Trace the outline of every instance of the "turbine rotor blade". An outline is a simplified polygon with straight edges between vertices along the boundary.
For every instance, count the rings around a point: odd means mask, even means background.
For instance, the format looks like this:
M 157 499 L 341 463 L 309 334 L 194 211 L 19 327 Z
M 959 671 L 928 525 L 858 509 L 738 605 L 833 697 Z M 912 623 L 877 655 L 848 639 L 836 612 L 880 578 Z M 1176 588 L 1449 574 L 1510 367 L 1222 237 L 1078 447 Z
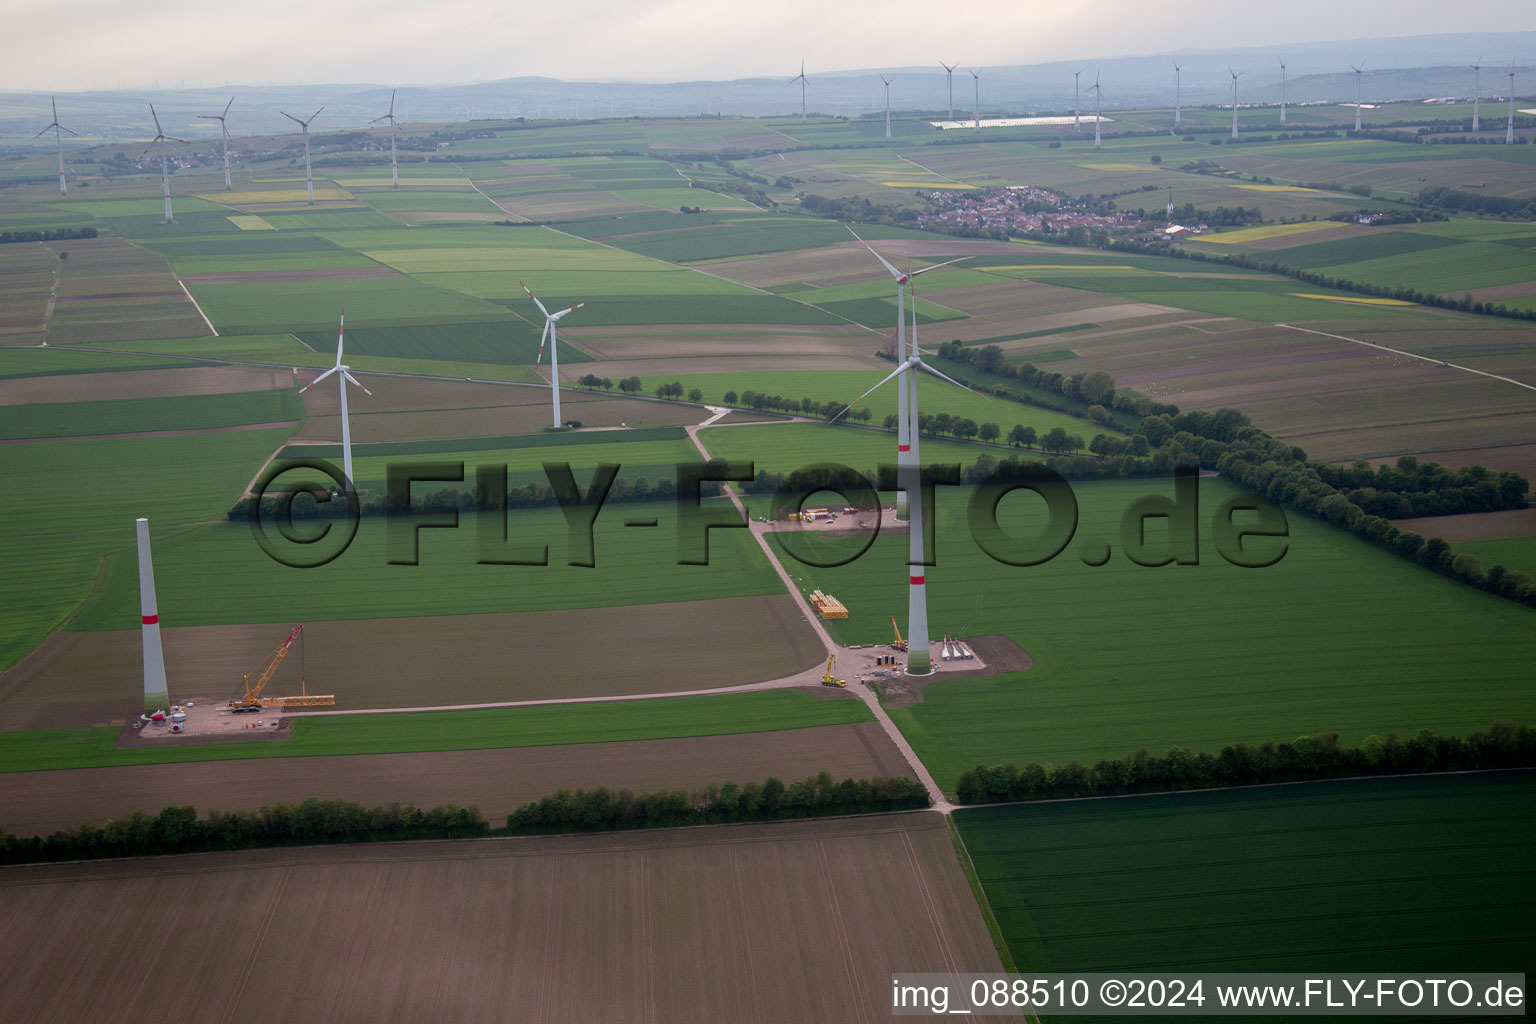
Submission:
M 903 279 L 904 275 L 899 271 L 853 230 L 851 226 L 845 224 L 851 235 L 869 250 L 889 272 L 894 277 L 899 281 Z
M 373 397 L 373 393 L 363 385 L 347 371 L 343 370 L 342 375 L 345 380 L 356 386 L 364 392 L 368 397 Z
M 971 256 L 964 256 L 926 267 L 920 269 L 909 273 L 907 277 L 914 277 L 920 274 L 935 270 L 972 258 Z
M 228 102 L 221 118 L 226 117 L 232 105 L 234 97 L 232 96 L 229 102 Z
M 550 315 L 548 319 L 556 321 L 568 314 L 585 306 L 588 303 L 584 301 L 573 306 Z
M 319 113 L 323 111 L 324 107 L 322 107 L 316 110 L 311 116 L 306 123 L 312 122 L 318 115 Z
M 279 112 L 290 119 L 299 124 L 304 125 L 304 123 L 297 118 L 290 114 L 285 111 L 280 110 Z
M 339 370 L 339 366 L 334 366 L 327 370 L 317 377 L 298 392 L 300 394 L 319 383 Z
M 549 316 L 548 310 L 543 304 L 531 291 L 523 281 L 518 282 L 547 319 Z
M 919 369 L 943 380 L 972 394 L 979 394 L 967 386 L 962 384 L 938 370 L 924 363 L 919 359 L 917 365 Z
M 904 363 L 879 382 L 850 403 L 827 422 L 834 422 L 865 398 L 888 382 L 905 372 L 909 369 L 909 363 Z
M 549 320 L 546 319 L 543 330 L 541 334 L 538 356 L 536 359 L 536 365 L 540 365 L 544 348 L 549 331 Z

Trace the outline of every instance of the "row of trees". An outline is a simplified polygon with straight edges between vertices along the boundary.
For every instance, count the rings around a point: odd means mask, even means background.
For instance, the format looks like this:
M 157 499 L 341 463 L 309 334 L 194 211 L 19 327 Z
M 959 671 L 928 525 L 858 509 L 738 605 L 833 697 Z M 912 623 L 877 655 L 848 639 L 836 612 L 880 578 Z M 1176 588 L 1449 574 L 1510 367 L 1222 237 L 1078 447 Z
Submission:
M 10 230 L 0 231 L 0 244 L 96 238 L 99 230 L 94 227 L 62 227 L 43 230 Z
M 310 798 L 298 804 L 278 804 L 255 811 L 211 812 L 201 820 L 192 806 L 167 806 L 155 817 L 141 812 L 97 826 L 88 824 L 42 837 L 19 837 L 0 830 L 0 862 L 13 863 L 52 860 L 138 856 L 293 845 L 481 837 L 490 833 L 490 825 L 477 808 L 446 805 L 427 810 L 396 804 L 371 808 L 341 800 Z
M 956 788 L 958 802 L 968 804 L 1113 795 L 1396 774 L 1536 767 L 1536 729 L 1506 721 L 1495 721 L 1487 730 L 1463 738 L 1424 731 L 1405 741 L 1394 734 L 1367 737 L 1358 747 L 1340 747 L 1337 732 L 1301 738 L 1291 742 L 1225 746 L 1218 754 L 1177 748 L 1155 757 L 1144 748 L 1115 760 L 1103 759 L 1088 767 L 1075 761 L 1061 768 L 1046 764 L 979 766 L 961 773 Z
M 836 780 L 827 772 L 787 785 L 775 778 L 739 785 L 733 782 L 696 791 L 672 790 L 635 794 L 628 790 L 561 791 L 509 814 L 505 829 L 494 829 L 477 808 L 450 804 L 427 810 L 396 804 L 370 808 L 344 800 L 309 798 L 297 804 L 278 804 L 255 811 L 211 812 L 201 819 L 192 806 L 168 806 L 155 816 L 141 812 L 100 825 L 83 825 L 46 836 L 21 837 L 0 830 L 0 863 L 156 855 L 283 846 L 438 839 L 645 828 L 881 812 L 929 807 L 930 799 L 922 783 L 911 777 Z
M 610 393 L 616 385 L 620 391 L 627 395 L 637 394 L 644 388 L 639 376 L 633 376 L 622 378 L 616 382 L 610 378 L 589 373 L 584 375 L 576 382 L 580 387 L 591 390 L 602 390 Z
M 786 785 L 776 778 L 739 785 L 733 782 L 696 791 L 666 790 L 636 794 L 628 790 L 564 790 L 521 807 L 508 816 L 506 830 L 516 835 L 602 831 L 787 819 L 846 814 L 874 813 L 929 807 L 930 797 L 921 782 L 911 777 L 835 780 L 828 772 Z
M 806 395 L 797 401 L 782 395 L 745 390 L 739 394 L 732 389 L 723 394 L 723 405 L 750 408 L 757 411 L 776 411 L 788 414 L 829 419 L 841 413 L 841 419 L 853 421 L 869 421 L 874 413 L 866 407 L 842 411 L 848 406 L 844 400 L 819 401 Z

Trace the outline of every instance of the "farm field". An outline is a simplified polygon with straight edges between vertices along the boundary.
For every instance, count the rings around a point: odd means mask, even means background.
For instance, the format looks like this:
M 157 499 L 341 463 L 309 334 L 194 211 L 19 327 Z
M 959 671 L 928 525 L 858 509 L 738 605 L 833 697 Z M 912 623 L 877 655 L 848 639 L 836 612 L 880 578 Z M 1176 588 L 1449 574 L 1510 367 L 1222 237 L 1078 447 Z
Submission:
M 808 396 L 820 404 L 831 401 L 847 404 L 881 381 L 895 366 L 882 362 L 869 371 L 788 370 L 775 372 L 692 374 L 669 377 L 642 378 L 643 392 L 654 392 L 656 385 L 676 380 L 687 390 L 697 388 L 703 392 L 705 402 L 720 402 L 727 391 L 780 395 L 797 401 Z M 954 416 L 998 423 L 1004 434 L 1015 424 L 1034 426 L 1041 435 L 1057 426 L 1088 437 L 1105 429 L 1082 419 L 982 394 L 971 394 L 932 379 L 925 381 L 921 407 L 924 414 L 946 412 Z M 894 381 L 857 403 L 856 409 L 869 408 L 873 417 L 868 423 L 878 426 L 897 411 L 898 390 Z
M 242 425 L 298 422 L 302 417 L 302 403 L 291 390 L 247 391 L 224 394 L 17 405 L 0 405 L 0 438 L 13 439 L 59 438 L 97 434 L 118 434 L 205 429 L 214 430 Z
M 882 464 L 896 464 L 896 432 L 836 426 L 807 422 L 767 424 L 745 423 L 715 426 L 703 429 L 698 436 L 713 459 L 753 460 L 755 470 L 786 474 L 827 461 L 840 462 L 861 472 L 874 470 Z M 999 459 L 1011 453 L 1005 449 L 925 436 L 919 440 L 919 454 L 925 465 L 937 462 L 956 463 L 970 467 L 983 452 Z
M 122 726 L 0 732 L 0 772 L 218 761 L 249 758 L 283 758 L 494 749 L 754 733 L 868 721 L 871 713 L 861 701 L 843 692 L 827 698 L 819 691 L 780 688 L 719 695 L 701 695 L 638 701 L 611 701 L 438 712 L 298 716 L 290 737 L 281 741 L 187 745 L 168 744 L 134 749 L 118 748 Z
M 299 794 L 351 801 L 371 807 L 402 803 L 427 808 L 451 803 L 477 807 L 495 823 L 522 805 L 563 789 L 696 790 L 726 782 L 795 781 L 827 770 L 836 780 L 911 774 L 894 744 L 874 722 L 859 722 L 730 735 L 421 753 L 282 758 L 264 763 L 258 776 L 240 762 L 204 762 L 0 774 L 0 826 L 16 835 L 43 835 L 89 822 L 101 823 L 143 809 L 152 814 L 169 805 L 193 805 L 204 813 L 213 809 L 259 811 L 263 806 L 296 801 Z
M 330 621 L 306 619 L 301 658 L 285 664 L 270 684 L 274 693 L 299 693 L 302 672 L 312 690 L 334 693 L 344 709 L 428 706 L 686 691 L 750 684 L 793 675 L 824 661 L 823 648 L 788 596 L 781 594 L 600 608 Z M 136 662 L 140 641 L 137 628 L 62 633 L 9 676 L 0 695 L 0 730 L 121 724 L 137 713 L 133 688 L 121 685 L 122 667 Z M 286 620 L 213 626 L 186 626 L 168 615 L 163 635 L 167 674 L 178 700 L 222 701 L 241 691 L 241 677 L 254 669 L 292 627 Z
M 939 487 L 936 563 L 926 571 L 931 633 L 967 637 L 999 633 L 1014 639 L 1036 662 L 1027 672 L 945 681 L 942 673 L 922 690 L 922 701 L 889 712 L 944 789 L 975 764 L 1091 762 L 1147 748 L 1217 752 L 1223 746 L 1335 731 L 1349 744 L 1375 733 L 1470 732 L 1499 717 L 1525 722 L 1536 713 L 1523 653 L 1536 641 L 1536 613 L 1448 580 L 1311 520 L 1290 514 L 1284 556 L 1266 569 L 1237 568 L 1216 554 L 1211 516 L 1233 489 L 1208 479 L 1199 490 L 1199 565 L 1142 567 L 1128 560 L 1119 522 L 1133 500 L 1172 493 L 1166 481 L 1074 483 L 1080 525 L 1067 550 L 1043 565 L 1019 569 L 993 561 L 968 535 L 967 489 Z M 804 586 L 834 593 L 850 610 L 849 618 L 825 623 L 833 638 L 846 644 L 886 640 L 890 617 L 906 606 L 906 539 L 881 537 L 851 564 L 827 570 L 791 561 Z M 1042 555 L 1039 503 L 1021 493 L 999 506 L 1002 529 Z M 1163 552 L 1165 531 L 1149 526 L 1149 551 Z M 1110 562 L 1095 568 L 1082 562 L 1109 544 Z
M 593 530 L 593 568 L 568 564 L 572 556 L 586 557 L 584 542 L 572 550 L 566 521 L 559 509 L 513 509 L 508 516 L 508 540 L 502 541 L 498 523 L 490 525 L 496 541 L 481 542 L 477 516 L 461 516 L 457 529 L 422 529 L 419 565 L 390 563 L 389 531 L 384 517 L 364 517 L 347 552 L 328 564 L 305 571 L 303 591 L 293 588 L 294 570 L 267 557 L 246 524 L 217 522 L 153 532 L 161 619 L 168 626 L 351 619 L 626 606 L 781 593 L 782 585 L 745 530 L 710 531 L 709 565 L 678 565 L 676 502 L 614 504 L 596 518 Z M 133 624 L 138 613 L 137 571 L 131 553 L 108 563 L 98 594 L 70 625 L 75 630 L 120 629 Z M 656 520 L 657 526 L 632 529 L 624 525 L 631 519 Z M 548 564 L 511 564 L 511 560 L 538 560 L 547 548 Z M 122 518 L 125 539 L 134 517 Z
M 237 853 L 167 860 L 153 873 L 132 862 L 5 871 L 0 950 L 14 970 L 0 1011 L 41 1021 L 150 1020 L 164 1016 L 163 998 L 141 979 L 177 969 L 184 998 L 226 1009 L 232 1019 L 323 1020 L 345 1010 L 362 1018 L 447 1016 L 460 1021 L 503 1020 L 510 1004 L 544 1021 L 673 1019 L 843 1021 L 875 1017 L 889 1006 L 890 963 L 922 964 L 949 971 L 1001 969 L 940 817 L 928 812 L 893 816 L 686 830 L 650 834 Z M 286 983 L 274 987 L 226 965 L 251 956 Z M 440 936 L 440 958 L 411 955 L 425 936 Z M 130 965 L 114 951 L 147 943 L 161 938 Z M 103 928 L 101 907 L 127 910 Z M 78 951 L 77 957 L 48 956 L 57 943 Z M 121 993 L 107 1006 L 99 996 L 106 989 Z M 208 965 L 188 975 L 187 962 Z
M 1526 853 L 1535 837 L 1528 808 L 1536 782 L 1528 772 L 1330 782 L 1118 799 L 1070 801 L 958 811 L 955 818 L 1016 964 L 1024 971 L 1305 971 L 1327 962 L 1330 970 L 1387 973 L 1482 970 L 1493 964 L 1527 964 L 1536 947 L 1529 911 L 1536 899 L 1536 875 Z

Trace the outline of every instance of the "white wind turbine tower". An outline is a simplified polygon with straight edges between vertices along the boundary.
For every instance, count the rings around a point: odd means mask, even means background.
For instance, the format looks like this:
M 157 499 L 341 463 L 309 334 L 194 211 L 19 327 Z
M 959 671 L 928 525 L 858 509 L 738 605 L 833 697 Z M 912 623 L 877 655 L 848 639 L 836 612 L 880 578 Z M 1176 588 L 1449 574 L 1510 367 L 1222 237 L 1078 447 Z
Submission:
M 280 111 L 285 116 L 301 125 L 303 137 L 307 190 L 307 202 L 309 206 L 314 206 L 314 195 L 313 180 L 311 171 L 309 141 L 308 136 L 308 128 L 310 124 L 324 108 L 317 109 L 308 120 L 302 120 L 284 111 Z
M 551 353 L 551 379 L 553 426 L 557 429 L 562 428 L 559 393 L 557 332 L 556 327 L 558 321 L 566 315 L 585 306 L 585 301 L 552 314 L 547 309 L 523 282 L 519 282 L 545 318 L 545 324 L 541 339 L 539 355 L 536 364 L 541 361 L 544 343 L 547 335 Z
M 339 326 L 336 364 L 297 392 L 302 394 L 331 375 L 338 374 L 343 453 L 343 466 L 345 482 L 348 492 L 355 491 L 347 398 L 347 384 L 352 383 L 372 398 L 372 393 L 349 373 L 349 366 L 343 363 L 344 315 L 343 309 Z
M 1181 123 L 1181 67 L 1175 60 L 1174 65 L 1176 77 L 1176 100 L 1174 124 L 1177 128 Z
M 1480 75 L 1482 55 L 1480 54 L 1478 62 L 1470 66 L 1475 72 L 1474 112 L 1472 122 L 1472 131 L 1476 132 L 1480 130 Z
M 172 211 L 168 169 L 168 156 L 165 150 L 165 143 L 169 141 L 186 142 L 184 140 L 166 136 L 158 121 L 158 117 L 151 103 L 150 106 L 151 112 L 157 131 L 157 135 L 142 154 L 140 159 L 158 144 L 161 148 L 162 168 L 162 178 L 164 205 L 164 223 L 174 223 Z
M 1287 66 L 1283 60 L 1278 58 L 1282 74 L 1282 80 L 1280 112 L 1280 123 L 1286 123 L 1286 70 Z
M 396 134 L 402 132 L 399 128 L 393 113 L 396 93 L 392 90 L 389 109 L 386 114 L 371 120 L 370 124 L 388 120 L 390 127 L 392 187 L 398 188 L 398 172 L 396 146 Z
M 970 70 L 973 77 L 974 89 L 975 93 L 974 100 L 974 128 L 979 134 L 980 128 L 979 82 L 981 72 L 978 70 Z
M 1506 143 L 1513 145 L 1515 140 L 1514 133 L 1514 110 L 1515 96 L 1514 81 L 1516 73 L 1514 67 L 1514 57 L 1512 57 L 1510 69 L 1505 75 L 1509 80 L 1509 110 L 1506 135 Z
M 141 604 L 141 634 L 145 719 L 156 712 L 166 711 L 170 708 L 155 590 L 148 522 L 146 518 L 137 518 L 136 532 Z
M 799 74 L 788 81 L 792 82 L 799 81 L 801 85 L 802 99 L 802 124 L 806 124 L 806 86 L 807 80 L 804 71 L 804 61 L 802 58 L 802 66 Z
M 1232 118 L 1231 139 L 1235 140 L 1239 139 L 1237 104 L 1237 81 L 1242 73 L 1236 72 L 1228 65 L 1232 80 L 1231 93 Z
M 848 408 L 891 380 L 907 375 L 899 385 L 904 393 L 912 449 L 905 467 L 898 465 L 898 486 L 910 495 L 917 495 L 917 500 L 910 501 L 908 577 L 909 588 L 908 655 L 905 673 L 912 676 L 926 676 L 933 672 L 929 644 L 925 583 L 924 532 L 919 447 L 919 416 L 916 378 L 924 372 L 970 392 L 968 388 L 922 361 L 916 341 L 916 312 L 914 291 L 911 353 L 899 367 L 854 402 Z
M 907 358 L 905 339 L 906 293 L 908 282 L 913 278 L 923 273 L 953 264 L 969 257 L 962 257 L 907 273 L 901 272 L 877 252 L 849 226 L 850 234 L 868 249 L 898 283 L 898 307 L 896 329 L 896 354 L 898 364 L 904 364 Z M 911 440 L 912 426 L 908 419 L 906 402 L 898 401 L 898 474 L 911 460 Z M 909 519 L 908 497 L 906 489 L 898 489 L 897 500 L 897 519 Z
M 952 72 L 959 65 L 946 65 L 941 61 L 940 66 L 946 69 L 948 104 L 948 117 L 951 122 L 954 118 L 953 105 Z
M 62 151 L 61 132 L 66 132 L 74 136 L 78 134 L 64 127 L 58 122 L 56 106 L 56 100 L 51 98 L 53 121 L 34 136 L 36 138 L 41 136 L 51 129 L 55 131 L 59 174 L 59 189 L 61 195 L 67 195 L 66 179 Z
M 884 87 L 885 101 L 885 138 L 892 139 L 889 89 L 892 79 L 880 75 Z
M 1074 131 L 1080 131 L 1080 75 L 1086 71 L 1085 68 L 1074 73 Z
M 1359 66 L 1351 65 L 1357 77 L 1357 98 L 1354 130 L 1358 132 L 1362 130 L 1362 74 L 1364 62 Z
M 225 188 L 227 191 L 232 189 L 229 154 L 229 145 L 230 135 L 227 129 L 226 119 L 233 102 L 233 96 L 220 115 L 197 115 L 202 119 L 213 119 L 219 121 L 222 135 Z
M 1096 78 L 1091 90 L 1095 95 L 1095 122 L 1094 127 L 1095 131 L 1094 142 L 1095 149 L 1101 149 L 1101 133 L 1102 119 L 1100 115 L 1102 94 L 1098 72 L 1096 72 Z

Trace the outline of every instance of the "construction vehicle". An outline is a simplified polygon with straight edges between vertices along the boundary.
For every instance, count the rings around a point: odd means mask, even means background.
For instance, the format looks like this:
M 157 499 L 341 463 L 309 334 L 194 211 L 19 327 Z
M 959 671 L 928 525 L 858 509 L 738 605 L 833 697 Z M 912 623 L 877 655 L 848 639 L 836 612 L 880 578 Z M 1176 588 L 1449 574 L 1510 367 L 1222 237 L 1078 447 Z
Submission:
M 893 649 L 904 652 L 908 650 L 908 643 L 901 635 L 895 618 L 892 615 L 891 622 L 895 636 L 894 642 L 890 645 Z
M 846 685 L 845 680 L 836 678 L 832 676 L 832 668 L 835 658 L 835 653 L 830 656 L 820 684 L 828 686 L 845 687 Z
M 233 713 L 257 713 L 265 706 L 282 707 L 305 706 L 329 706 L 335 703 L 334 695 L 308 695 L 301 670 L 301 696 L 268 698 L 263 702 L 261 694 L 284 660 L 296 639 L 300 638 L 304 627 L 300 625 L 294 628 L 283 642 L 269 654 L 266 666 L 254 687 L 249 683 L 249 672 L 243 678 L 245 697 L 232 699 L 227 706 Z

